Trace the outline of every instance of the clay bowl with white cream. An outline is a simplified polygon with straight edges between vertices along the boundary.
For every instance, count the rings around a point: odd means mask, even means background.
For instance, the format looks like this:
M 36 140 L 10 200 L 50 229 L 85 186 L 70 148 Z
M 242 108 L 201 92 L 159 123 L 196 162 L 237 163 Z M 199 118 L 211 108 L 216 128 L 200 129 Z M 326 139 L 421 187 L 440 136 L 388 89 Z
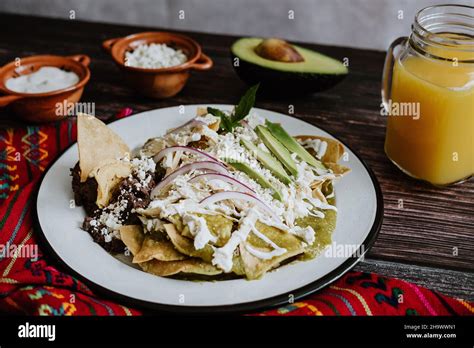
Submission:
M 68 108 L 63 105 L 73 105 L 80 100 L 85 86 L 90 78 L 90 72 L 88 66 L 91 59 L 85 55 L 60 56 L 46 55 L 38 55 L 18 59 L 7 64 L 0 68 L 0 107 L 8 106 L 23 120 L 36 123 L 56 121 L 68 116 Z
M 192 70 L 209 70 L 213 64 L 212 60 L 202 52 L 200 45 L 188 36 L 166 32 L 144 32 L 123 37 L 110 39 L 103 42 L 103 46 L 111 55 L 113 59 L 123 72 L 128 83 L 133 89 L 146 96 L 159 99 L 171 97 L 180 92 L 185 85 Z

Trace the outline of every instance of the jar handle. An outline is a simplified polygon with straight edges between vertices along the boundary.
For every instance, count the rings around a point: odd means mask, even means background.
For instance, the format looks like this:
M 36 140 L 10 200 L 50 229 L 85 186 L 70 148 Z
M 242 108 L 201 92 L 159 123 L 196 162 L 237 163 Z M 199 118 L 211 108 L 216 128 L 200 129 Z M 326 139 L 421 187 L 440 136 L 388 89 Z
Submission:
M 383 105 L 386 111 L 388 111 L 389 100 L 391 97 L 392 77 L 395 58 L 393 53 L 397 46 L 402 45 L 406 43 L 408 39 L 407 37 L 399 37 L 391 43 L 387 51 L 386 55 L 383 69 L 382 82 L 382 87 L 381 92 Z

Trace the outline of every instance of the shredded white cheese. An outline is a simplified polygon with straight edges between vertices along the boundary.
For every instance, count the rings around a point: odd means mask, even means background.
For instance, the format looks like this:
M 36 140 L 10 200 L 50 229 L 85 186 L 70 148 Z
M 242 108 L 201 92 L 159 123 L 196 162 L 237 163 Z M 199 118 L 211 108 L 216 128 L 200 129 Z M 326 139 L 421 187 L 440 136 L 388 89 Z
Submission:
M 125 59 L 125 65 L 128 66 L 141 68 L 154 69 L 165 68 L 180 65 L 187 61 L 187 57 L 180 49 L 176 50 L 164 44 L 151 43 L 150 45 L 144 44 L 140 45 L 131 52 L 126 52 Z

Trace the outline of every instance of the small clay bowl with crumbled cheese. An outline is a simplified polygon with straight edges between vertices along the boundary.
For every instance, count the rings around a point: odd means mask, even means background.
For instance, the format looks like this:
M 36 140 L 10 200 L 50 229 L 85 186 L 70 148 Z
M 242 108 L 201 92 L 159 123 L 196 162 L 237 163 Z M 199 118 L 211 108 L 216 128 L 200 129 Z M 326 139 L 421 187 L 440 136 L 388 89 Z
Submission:
M 185 85 L 190 75 L 191 70 L 209 70 L 213 64 L 212 60 L 203 53 L 199 44 L 188 36 L 166 32 L 144 32 L 119 38 L 110 39 L 103 42 L 103 46 L 111 55 L 115 62 L 125 74 L 125 78 L 133 89 L 146 96 L 159 99 L 171 97 L 180 92 Z

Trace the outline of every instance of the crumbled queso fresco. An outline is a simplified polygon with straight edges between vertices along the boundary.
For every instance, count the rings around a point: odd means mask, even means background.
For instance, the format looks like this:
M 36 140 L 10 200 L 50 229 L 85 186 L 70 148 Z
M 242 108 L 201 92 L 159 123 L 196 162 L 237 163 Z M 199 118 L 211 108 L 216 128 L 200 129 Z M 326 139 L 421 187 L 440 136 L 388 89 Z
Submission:
M 151 43 L 150 45 L 144 44 L 140 45 L 131 52 L 126 52 L 125 63 L 126 66 L 151 69 L 164 68 L 180 65 L 184 63 L 188 60 L 187 56 L 180 50 L 176 50 L 164 44 Z
M 124 158 L 120 160 L 126 162 L 130 162 L 132 170 L 131 174 L 120 186 L 118 198 L 115 202 L 111 203 L 102 211 L 98 211 L 98 215 L 91 217 L 93 218 L 86 219 L 90 228 L 87 229 L 92 233 L 99 234 L 102 236 L 105 243 L 111 243 L 114 238 L 119 238 L 118 230 L 129 218 L 135 207 L 143 207 L 148 205 L 148 200 L 143 198 L 148 196 L 151 187 L 155 185 L 153 181 L 153 175 L 156 165 L 153 159 L 141 156 L 142 157 L 130 159 Z

